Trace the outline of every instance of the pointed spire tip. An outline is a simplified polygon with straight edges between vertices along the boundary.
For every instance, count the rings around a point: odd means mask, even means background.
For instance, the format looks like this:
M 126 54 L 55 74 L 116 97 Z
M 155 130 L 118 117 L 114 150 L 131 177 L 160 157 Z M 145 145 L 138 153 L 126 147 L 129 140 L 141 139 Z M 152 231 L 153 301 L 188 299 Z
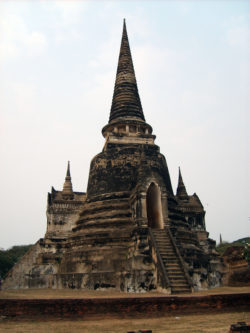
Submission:
M 186 199 L 184 198 L 188 198 L 188 195 L 182 178 L 180 167 L 179 168 L 179 177 L 178 182 L 177 191 L 176 195 L 181 198 Z
M 68 161 L 67 170 L 66 176 L 70 177 L 70 161 Z
M 63 187 L 63 195 L 71 195 L 73 194 L 73 190 L 72 185 L 70 171 L 70 161 L 68 161 L 67 168 L 67 170 L 65 180 Z
M 120 51 L 116 76 L 114 91 L 111 108 L 109 122 L 113 121 L 120 118 L 128 117 L 138 119 L 145 121 L 136 81 L 132 58 L 130 49 L 125 20 L 125 17 L 123 23 L 123 28 Z

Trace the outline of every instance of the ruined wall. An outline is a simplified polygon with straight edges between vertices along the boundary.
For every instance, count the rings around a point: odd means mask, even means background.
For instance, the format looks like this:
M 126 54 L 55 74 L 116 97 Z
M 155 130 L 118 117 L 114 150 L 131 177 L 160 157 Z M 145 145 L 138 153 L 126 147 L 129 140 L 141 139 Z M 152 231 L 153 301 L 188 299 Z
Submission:
M 86 234 L 90 237 L 83 236 L 79 239 L 79 243 L 76 238 L 74 246 L 65 253 L 59 268 L 58 273 L 54 277 L 53 286 L 57 288 L 65 288 L 99 290 L 110 289 L 128 292 L 140 292 L 152 290 L 157 288 L 157 271 L 155 263 L 152 259 L 152 247 L 149 243 L 148 233 L 146 229 L 136 229 L 133 227 L 129 226 L 125 229 L 117 229 L 91 234 Z
M 183 226 L 174 223 L 174 232 L 178 246 L 179 246 L 181 254 L 186 264 L 186 267 L 193 282 L 193 286 L 194 290 L 206 290 L 204 289 L 219 287 L 221 284 L 222 273 L 221 275 L 221 262 L 220 257 L 216 250 L 215 251 L 216 242 L 209 238 L 209 234 L 206 230 L 205 221 L 205 212 L 202 203 L 196 193 L 182 197 L 175 196 L 178 204 L 177 208 L 181 213 L 187 225 L 185 232 Z
M 244 246 L 232 246 L 227 248 L 223 255 L 223 284 L 226 285 L 235 286 L 239 286 L 250 285 L 250 271 L 248 265 L 248 263 L 244 256 L 244 250 L 245 252 Z
M 93 318 L 100 319 L 108 316 L 110 318 L 149 318 L 162 316 L 167 317 L 179 314 L 196 314 L 215 313 L 229 311 L 249 311 L 250 301 L 249 294 L 230 294 L 228 295 L 215 295 L 195 297 L 161 297 L 131 298 L 104 298 L 82 299 L 41 299 L 37 300 L 29 299 L 0 299 L 0 316 L 5 316 L 8 318 L 24 319 L 29 319 L 33 320 L 37 318 L 52 319 L 65 319 L 69 318 L 76 319 L 86 319 Z
M 27 288 L 30 286 L 29 283 L 30 278 L 29 277 L 29 273 L 32 269 L 38 257 L 42 250 L 39 241 L 38 241 L 12 268 L 7 275 L 3 283 L 2 288 L 5 289 L 12 289 Z
M 56 191 L 52 189 L 52 192 L 48 194 L 48 198 L 47 211 L 46 213 L 47 217 L 47 226 L 46 237 L 64 237 L 70 234 L 79 216 L 80 211 L 82 210 L 83 204 L 86 199 L 86 193 L 73 193 L 70 199 L 65 199 L 62 191 Z
M 97 195 L 108 193 L 126 191 L 132 191 L 141 179 L 146 177 L 151 173 L 155 171 L 161 175 L 162 179 L 164 179 L 165 186 L 168 192 L 172 193 L 172 187 L 166 163 L 164 156 L 159 153 L 159 149 L 157 146 L 147 145 L 135 145 L 111 144 L 111 143 L 107 145 L 107 149 L 92 159 L 90 170 L 87 194 L 88 199 Z

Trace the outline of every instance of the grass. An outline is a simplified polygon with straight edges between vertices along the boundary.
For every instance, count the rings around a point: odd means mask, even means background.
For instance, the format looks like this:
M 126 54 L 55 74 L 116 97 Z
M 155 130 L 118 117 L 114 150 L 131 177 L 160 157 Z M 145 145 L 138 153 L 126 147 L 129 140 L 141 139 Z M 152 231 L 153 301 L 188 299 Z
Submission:
M 0 322 L 0 333 L 12 332 L 13 333 L 29 333 L 33 332 L 40 333 L 48 332 L 53 333 L 96 333 L 100 332 L 105 333 L 125 333 L 128 331 L 137 331 L 140 329 L 151 329 L 153 333 L 207 333 L 225 333 L 229 331 L 230 325 L 239 321 L 250 322 L 250 312 L 233 312 L 231 313 L 210 314 L 202 315 L 186 315 L 177 317 L 173 316 L 164 317 L 149 319 L 134 319 L 130 320 L 126 319 L 122 320 L 116 319 L 109 319 L 84 321 L 82 320 L 72 321 L 68 320 L 58 321 L 14 321 L 4 321 Z

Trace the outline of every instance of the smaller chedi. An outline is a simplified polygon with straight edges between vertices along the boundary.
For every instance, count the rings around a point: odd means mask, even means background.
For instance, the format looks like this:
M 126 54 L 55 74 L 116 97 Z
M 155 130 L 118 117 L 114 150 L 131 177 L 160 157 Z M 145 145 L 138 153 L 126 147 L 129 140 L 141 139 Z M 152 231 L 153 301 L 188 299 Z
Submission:
M 73 192 L 69 162 L 62 192 L 53 188 L 48 195 L 47 212 L 47 232 L 12 269 L 3 283 L 3 288 L 74 288 L 94 290 L 111 289 L 128 292 L 143 292 L 153 290 L 163 290 L 168 293 L 179 293 L 219 286 L 221 281 L 220 258 L 215 249 L 215 242 L 208 237 L 205 224 L 205 212 L 197 194 L 188 195 L 180 171 L 177 192 L 174 194 L 166 161 L 155 141 L 152 127 L 146 122 L 140 99 L 127 35 L 126 26 L 124 22 L 120 52 L 109 121 L 102 131 L 105 141 L 103 150 L 91 160 L 87 192 Z

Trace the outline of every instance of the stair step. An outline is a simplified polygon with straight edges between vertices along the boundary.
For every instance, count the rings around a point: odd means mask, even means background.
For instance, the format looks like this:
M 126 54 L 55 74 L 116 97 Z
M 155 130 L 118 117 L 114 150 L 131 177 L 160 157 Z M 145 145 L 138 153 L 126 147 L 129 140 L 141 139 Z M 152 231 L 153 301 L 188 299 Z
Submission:
M 183 274 L 183 272 L 178 268 L 169 268 L 165 266 L 166 271 L 169 273 L 172 273 L 170 272 L 174 273 Z
M 160 239 L 156 239 L 158 244 L 170 246 L 172 246 L 172 243 L 171 243 L 164 239 L 158 240 Z
M 182 290 L 180 289 L 184 290 L 182 289 L 188 289 L 188 285 L 186 284 L 180 285 L 182 284 L 175 284 L 171 282 L 171 284 L 172 288 Z
M 172 247 L 172 244 L 169 242 L 165 240 L 157 240 L 157 243 L 161 245 Z
M 169 243 L 171 243 L 171 242 L 167 237 L 163 236 L 156 236 L 155 238 L 160 241 L 165 241 Z
M 168 272 L 172 272 L 181 273 L 183 274 L 183 271 L 178 267 L 180 266 L 173 266 L 165 265 L 165 269 L 166 268 Z
M 179 283 L 182 283 L 187 284 L 187 282 L 184 276 L 176 276 L 178 277 L 174 276 L 170 276 L 170 275 L 168 276 L 171 281 L 175 281 Z
M 158 248 L 162 248 L 174 251 L 173 247 L 171 245 L 161 244 L 157 243 L 158 245 L 157 246 Z
M 179 264 L 179 261 L 176 255 L 169 255 L 165 253 L 163 254 L 160 253 L 162 258 L 166 259 L 164 260 L 171 259 L 175 259 L 177 263 L 178 262 Z
M 178 260 L 175 258 L 170 258 L 170 261 L 169 258 L 162 258 L 162 261 L 169 266 L 174 265 L 180 267 Z
M 168 249 L 164 247 L 158 247 L 159 252 L 162 253 L 172 254 L 176 254 L 174 250 L 172 249 Z
M 160 254 L 171 254 L 176 255 L 175 251 L 159 247 L 158 248 L 158 252 L 159 250 Z
M 184 279 L 186 282 L 186 279 L 184 273 L 182 272 L 177 273 L 173 272 L 168 272 L 169 278 L 176 279 L 174 278 L 179 279 Z
M 178 281 L 170 280 L 171 286 L 173 287 L 177 287 L 175 288 L 180 287 L 186 287 L 187 289 L 188 285 L 186 281 Z
M 161 236 L 155 236 L 155 238 L 159 241 L 165 241 L 169 243 L 171 243 L 171 242 L 167 237 Z
M 175 270 L 175 271 L 177 270 L 179 272 L 183 272 L 179 266 L 178 264 L 166 264 L 166 262 L 164 262 L 164 266 L 166 267 L 168 271 Z
M 162 248 L 170 250 L 174 251 L 172 250 L 174 250 L 172 246 L 169 246 L 165 244 L 159 244 L 158 242 L 158 248 Z
M 162 247 L 158 247 L 159 252 L 162 254 L 176 255 L 175 251 L 171 249 L 172 250 L 167 249 L 164 247 L 160 248 Z
M 159 247 L 158 248 L 159 252 L 162 254 L 172 254 L 176 255 L 175 251 L 167 249 L 162 247 L 163 248 Z
M 174 279 L 169 277 L 169 279 L 172 285 L 174 286 L 176 285 L 187 286 L 187 284 L 186 280 L 182 278 L 178 279 Z
M 165 255 L 161 256 L 164 261 L 169 262 L 175 263 L 179 265 L 179 261 L 177 257 L 176 256 L 172 256 Z
M 180 262 L 177 260 L 179 259 L 175 257 L 171 258 L 173 257 L 169 258 L 167 255 L 166 257 L 162 257 L 163 259 L 163 260 L 171 262 Z
M 158 249 L 169 250 L 170 251 L 174 251 L 173 247 L 168 246 L 164 245 L 158 245 L 160 244 L 157 245 Z
M 189 288 L 190 287 L 186 284 L 182 285 L 174 284 L 171 282 L 170 283 L 172 288 L 176 290 L 184 290 Z
M 172 266 L 176 266 L 180 267 L 178 260 L 175 258 L 175 260 L 168 260 L 168 258 L 164 259 L 166 258 L 163 259 L 164 264 L 168 264 L 166 265 L 171 267 Z M 172 259 L 174 259 L 173 257 Z
M 184 279 L 186 282 L 184 275 L 180 273 L 176 273 L 178 274 L 168 274 L 169 279 L 175 279 L 179 280 L 180 279 Z
M 174 267 L 172 266 L 173 267 L 167 266 L 165 265 L 166 270 L 167 268 L 168 273 L 173 274 L 171 275 L 176 274 L 174 275 L 178 274 L 176 275 L 181 274 L 183 276 L 184 276 L 184 272 L 178 267 L 177 269 L 175 265 Z
M 158 250 L 170 282 L 172 293 L 190 293 L 190 288 L 183 271 L 182 266 L 180 262 L 174 246 L 168 232 L 165 230 L 152 230 Z
M 164 247 L 158 247 L 159 252 L 163 254 L 165 253 L 170 254 L 176 254 L 174 250 L 172 249 L 167 249 Z
M 168 240 L 162 239 L 163 240 L 156 239 L 158 244 L 162 244 L 170 246 L 172 246 L 171 242 L 166 241 Z

